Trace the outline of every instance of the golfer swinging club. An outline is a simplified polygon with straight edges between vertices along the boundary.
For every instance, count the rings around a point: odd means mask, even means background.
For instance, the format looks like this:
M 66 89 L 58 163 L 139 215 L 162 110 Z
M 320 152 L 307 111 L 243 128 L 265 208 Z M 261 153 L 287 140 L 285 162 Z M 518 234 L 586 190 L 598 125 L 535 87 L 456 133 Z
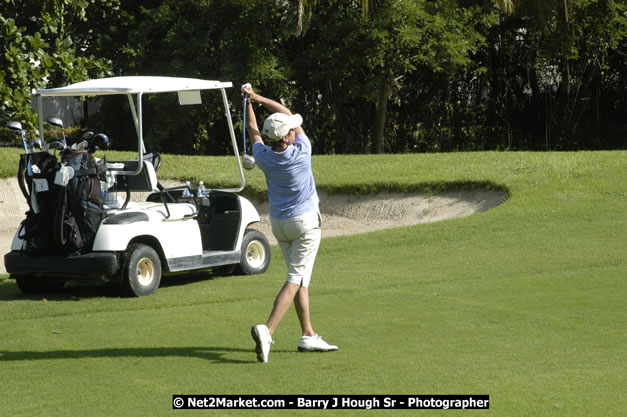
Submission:
M 252 150 L 257 165 L 265 174 L 268 191 L 272 232 L 277 239 L 287 265 L 287 280 L 274 301 L 273 309 L 266 323 L 252 326 L 251 333 L 256 345 L 257 361 L 267 362 L 274 332 L 293 301 L 303 333 L 297 348 L 300 352 L 329 351 L 339 350 L 337 346 L 330 345 L 314 332 L 310 319 L 308 288 L 321 237 L 321 219 L 318 206 L 319 201 L 311 168 L 311 144 L 302 127 L 302 117 L 298 114 L 293 115 L 288 108 L 277 102 L 255 93 L 248 84 L 242 87 L 243 93 L 248 95 L 247 108 L 248 119 L 246 125 L 250 137 L 253 142 Z M 263 134 L 259 132 L 252 102 L 259 103 L 274 113 L 265 120 L 263 127 Z

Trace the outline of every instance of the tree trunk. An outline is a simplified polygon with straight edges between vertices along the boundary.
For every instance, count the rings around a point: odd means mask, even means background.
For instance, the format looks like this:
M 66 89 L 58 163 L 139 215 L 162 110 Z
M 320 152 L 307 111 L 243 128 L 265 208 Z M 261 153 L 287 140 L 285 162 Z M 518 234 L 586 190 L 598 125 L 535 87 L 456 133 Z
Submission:
M 384 150 L 384 134 L 387 117 L 387 106 L 392 87 L 388 77 L 382 77 L 380 84 L 376 106 L 376 112 L 374 126 L 373 148 L 375 154 L 381 154 Z

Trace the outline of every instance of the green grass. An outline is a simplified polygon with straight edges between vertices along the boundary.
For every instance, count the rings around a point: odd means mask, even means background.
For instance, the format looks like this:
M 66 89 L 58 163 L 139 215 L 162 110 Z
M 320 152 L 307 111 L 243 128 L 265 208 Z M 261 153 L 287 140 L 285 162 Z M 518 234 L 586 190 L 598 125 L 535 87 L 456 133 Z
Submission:
M 494 187 L 506 190 L 510 198 L 500 207 L 471 217 L 359 235 L 322 240 L 312 283 L 312 315 L 316 330 L 342 350 L 328 354 L 300 354 L 295 351 L 300 329 L 295 314 L 291 311 L 278 328 L 269 364 L 256 363 L 249 331 L 251 325 L 266 319 L 286 269 L 277 249 L 269 272 L 262 276 L 207 279 L 208 275 L 169 278 L 154 296 L 134 299 L 120 299 L 107 287 L 74 286 L 58 296 L 23 297 L 12 281 L 0 278 L 0 364 L 3 399 L 0 403 L 0 415 L 21 416 L 275 415 L 410 416 L 619 416 L 627 409 L 626 356 L 627 198 L 627 152 L 579 152 L 575 153 L 478 153 L 365 156 L 318 156 L 313 160 L 318 188 L 333 192 L 374 192 L 378 190 L 430 190 Z M 219 394 L 490 394 L 490 411 L 386 411 L 382 410 L 306 411 L 172 411 L 171 398 L 176 393 Z M 234 176 L 219 174 L 233 163 L 227 158 L 165 156 L 162 176 L 232 185 Z M 258 169 L 246 173 L 250 194 L 262 193 L 266 185 Z

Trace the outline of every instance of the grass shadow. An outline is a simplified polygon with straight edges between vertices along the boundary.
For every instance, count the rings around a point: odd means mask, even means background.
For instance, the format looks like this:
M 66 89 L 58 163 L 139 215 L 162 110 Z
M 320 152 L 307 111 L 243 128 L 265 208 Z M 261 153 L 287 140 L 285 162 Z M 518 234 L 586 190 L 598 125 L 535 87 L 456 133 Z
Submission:
M 140 348 L 111 348 L 88 350 L 64 350 L 42 351 L 0 351 L 0 362 L 38 361 L 39 360 L 59 360 L 93 358 L 157 358 L 168 357 L 197 358 L 216 363 L 249 364 L 255 360 L 246 361 L 228 358 L 224 356 L 233 353 L 251 353 L 251 350 L 222 347 L 204 347 L 162 347 Z
M 45 293 L 28 295 L 21 292 L 14 280 L 6 279 L 0 280 L 0 301 L 31 300 L 35 300 L 39 301 L 43 298 L 52 301 L 78 301 L 82 299 L 96 298 L 100 297 L 107 298 L 128 298 L 121 294 L 120 284 L 115 282 L 82 282 L 68 281 L 62 290 L 58 292 Z M 208 271 L 194 271 L 192 272 L 163 275 L 159 288 L 165 288 L 182 286 L 199 282 L 208 281 L 223 278 L 225 276 Z
M 23 294 L 14 280 L 7 280 L 5 281 L 0 281 L 0 301 L 6 301 L 29 300 L 40 301 L 44 298 L 51 301 L 78 301 L 82 299 L 96 298 L 100 297 L 109 298 L 122 298 L 118 285 L 110 282 L 104 283 L 100 282 L 88 283 L 84 283 L 68 282 L 61 291 L 36 294 Z
M 203 270 L 199 271 L 191 271 L 167 274 L 162 276 L 160 284 L 160 288 L 174 287 L 206 281 L 209 281 L 220 278 L 220 276 L 208 270 Z

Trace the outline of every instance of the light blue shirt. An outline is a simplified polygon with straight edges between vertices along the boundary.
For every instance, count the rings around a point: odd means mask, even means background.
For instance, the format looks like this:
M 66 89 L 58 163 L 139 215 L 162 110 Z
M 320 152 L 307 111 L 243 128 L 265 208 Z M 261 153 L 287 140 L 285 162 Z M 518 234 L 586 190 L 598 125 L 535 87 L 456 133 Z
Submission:
M 288 146 L 284 152 L 274 152 L 271 147 L 259 142 L 253 144 L 253 153 L 257 166 L 264 172 L 268 189 L 268 195 L 270 206 L 270 216 L 277 219 L 285 219 L 297 216 L 318 209 L 318 197 L 311 166 L 311 144 L 306 134 L 297 134 L 294 144 Z

